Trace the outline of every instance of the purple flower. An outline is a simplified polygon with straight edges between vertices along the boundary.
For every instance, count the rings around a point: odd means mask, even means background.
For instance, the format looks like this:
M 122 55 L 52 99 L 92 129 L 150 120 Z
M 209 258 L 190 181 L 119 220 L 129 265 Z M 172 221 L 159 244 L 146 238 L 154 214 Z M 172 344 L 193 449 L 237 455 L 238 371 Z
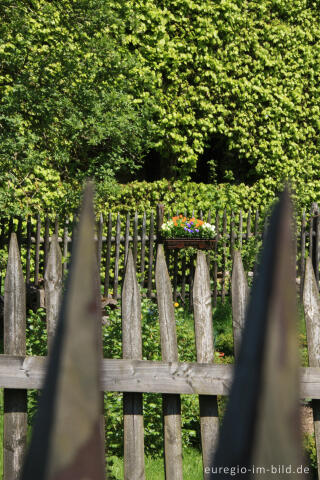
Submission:
M 199 232 L 199 229 L 195 229 L 196 232 Z
M 185 226 L 184 229 L 186 232 L 188 230 Z
M 190 227 L 190 223 L 185 224 L 188 226 L 186 227 Z

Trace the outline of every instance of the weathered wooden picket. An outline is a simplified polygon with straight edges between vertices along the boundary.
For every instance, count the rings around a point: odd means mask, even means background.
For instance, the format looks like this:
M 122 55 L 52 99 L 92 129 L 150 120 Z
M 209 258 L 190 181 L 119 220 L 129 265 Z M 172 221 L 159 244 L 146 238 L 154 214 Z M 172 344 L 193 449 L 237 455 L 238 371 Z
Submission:
M 135 249 L 127 248 L 127 259 L 122 291 L 123 359 L 101 359 L 101 312 L 98 273 L 101 251 L 94 241 L 94 221 L 91 186 L 86 191 L 71 260 L 70 270 L 59 316 L 57 308 L 61 294 L 62 282 L 61 254 L 58 243 L 57 230 L 48 243 L 45 279 L 49 358 L 25 356 L 26 291 L 16 234 L 11 234 L 4 298 L 4 354 L 0 356 L 0 387 L 4 388 L 4 480 L 58 480 L 105 479 L 101 390 L 124 392 L 124 479 L 129 480 L 145 479 L 144 455 L 143 392 L 162 393 L 164 435 L 165 475 L 167 480 L 182 479 L 182 454 L 180 394 L 197 394 L 199 398 L 204 478 L 254 477 L 253 467 L 292 466 L 291 478 L 303 477 L 296 469 L 303 464 L 299 433 L 299 397 L 313 399 L 317 448 L 320 457 L 319 403 L 320 399 L 320 300 L 311 260 L 307 260 L 303 295 L 306 313 L 310 366 L 299 370 L 295 312 L 296 293 L 289 199 L 285 194 L 273 214 L 248 308 L 249 291 L 240 253 L 233 249 L 232 294 L 233 320 L 236 366 L 214 364 L 211 286 L 207 258 L 203 252 L 198 252 L 193 288 L 193 300 L 197 363 L 179 363 L 172 288 L 162 244 L 158 244 L 155 277 L 159 315 L 162 362 L 142 360 L 141 316 L 141 295 L 135 267 Z M 26 455 L 27 414 L 26 389 L 43 389 L 29 450 Z M 217 395 L 231 395 L 220 435 L 217 407 Z M 246 472 L 231 473 L 231 468 L 245 468 Z M 266 478 L 277 477 L 266 470 Z

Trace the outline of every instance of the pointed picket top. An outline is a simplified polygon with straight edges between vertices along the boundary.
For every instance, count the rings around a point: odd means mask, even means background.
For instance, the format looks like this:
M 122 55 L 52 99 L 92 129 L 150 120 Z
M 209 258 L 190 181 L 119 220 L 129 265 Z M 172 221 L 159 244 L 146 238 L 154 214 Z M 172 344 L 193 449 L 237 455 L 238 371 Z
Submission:
M 161 342 L 162 360 L 171 362 L 178 361 L 177 339 L 176 332 L 175 317 L 171 284 L 166 262 L 163 245 L 159 243 L 157 252 L 156 269 L 156 282 L 157 296 L 159 315 Z
M 44 278 L 45 282 L 45 293 L 46 317 L 49 349 L 51 346 L 56 328 L 60 308 L 62 284 L 62 256 L 58 241 L 58 237 L 55 233 L 51 238 L 51 243 L 48 255 L 46 269 Z
M 4 327 L 6 334 L 4 337 L 4 352 L 13 355 L 23 355 L 26 349 L 25 342 L 26 320 L 26 293 L 25 284 L 16 233 L 11 233 L 7 267 L 4 289 L 4 315 L 5 323 Z
M 130 247 L 128 254 L 125 277 L 123 282 L 122 299 L 122 328 L 123 350 L 123 358 L 132 359 L 142 359 L 142 347 L 141 324 L 141 300 L 139 288 L 136 276 L 136 272 L 133 257 L 132 250 Z
M 94 236 L 93 187 L 89 183 L 85 190 L 79 225 L 76 233 L 67 288 L 62 305 L 37 418 L 22 478 L 24 480 L 61 480 L 65 479 L 74 480 L 82 478 L 93 480 L 101 480 L 105 478 L 104 465 L 104 451 L 101 424 L 101 397 L 99 377 L 101 354 L 101 312 L 97 279 L 97 263 Z
M 205 254 L 199 251 L 197 255 L 197 259 L 193 291 L 194 312 L 195 322 L 196 347 L 197 353 L 197 361 L 201 363 L 211 363 L 214 359 L 214 345 L 212 319 L 211 293 L 210 286 L 210 279 Z
M 302 464 L 302 450 L 300 442 L 299 395 L 299 366 L 296 324 L 296 304 L 294 267 L 291 249 L 292 241 L 290 224 L 291 220 L 291 205 L 286 191 L 275 208 L 265 241 L 260 269 L 254 285 L 246 319 L 244 334 L 228 405 L 214 462 L 215 467 L 224 466 L 241 466 L 250 468 L 254 465 L 269 467 L 273 465 L 291 465 L 293 473 L 297 465 Z M 291 478 L 302 478 L 299 474 L 292 473 Z M 217 478 L 229 478 L 229 475 L 219 474 Z M 247 472 L 246 478 L 252 475 Z
M 242 261 L 240 252 L 236 250 L 234 253 L 233 261 L 232 278 L 231 282 L 232 286 L 232 309 L 234 344 L 235 359 L 239 354 L 243 329 L 244 328 L 245 318 L 249 294 L 248 284 Z

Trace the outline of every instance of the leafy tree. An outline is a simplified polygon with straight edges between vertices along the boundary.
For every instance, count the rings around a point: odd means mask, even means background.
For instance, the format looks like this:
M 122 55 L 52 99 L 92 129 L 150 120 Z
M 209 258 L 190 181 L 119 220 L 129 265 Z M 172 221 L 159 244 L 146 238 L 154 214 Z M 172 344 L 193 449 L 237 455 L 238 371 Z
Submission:
M 0 7 L 2 22 L 0 28 L 0 153 L 1 171 L 16 185 L 24 185 L 27 176 L 36 175 L 35 165 L 59 172 L 60 178 L 66 180 L 84 176 L 95 176 L 101 181 L 107 180 L 123 170 L 134 172 L 140 165 L 148 143 L 145 126 L 146 118 L 143 108 L 137 106 L 127 87 L 134 59 L 127 49 L 122 47 L 118 30 L 121 26 L 121 20 L 115 13 L 112 2 L 95 0 L 62 0 L 49 2 L 45 0 L 4 0 Z M 117 6 L 118 12 L 121 6 L 120 2 Z

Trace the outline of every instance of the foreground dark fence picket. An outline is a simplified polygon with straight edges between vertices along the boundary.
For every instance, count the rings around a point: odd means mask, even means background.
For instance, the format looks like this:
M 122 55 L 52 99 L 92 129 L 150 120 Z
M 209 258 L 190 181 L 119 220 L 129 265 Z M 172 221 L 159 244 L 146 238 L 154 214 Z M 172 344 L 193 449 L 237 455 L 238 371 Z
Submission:
M 179 212 L 170 212 L 166 207 L 158 205 L 156 212 L 135 213 L 134 217 L 108 214 L 105 218 L 100 213 L 97 220 L 95 236 L 101 285 L 105 297 L 119 298 L 129 247 L 133 252 L 133 258 L 139 284 L 143 290 L 143 294 L 150 297 L 154 294 L 155 282 L 154 274 L 155 270 L 156 247 L 161 239 L 161 223 Z M 236 249 L 241 252 L 246 271 L 254 272 L 258 253 L 267 223 L 266 212 L 236 211 L 229 212 L 225 210 L 217 212 L 182 212 L 189 215 L 193 214 L 216 225 L 216 243 L 213 250 L 206 254 L 211 281 L 211 292 L 214 307 L 219 296 L 224 301 L 225 297 L 231 293 L 231 273 L 233 253 Z M 3 219 L 0 223 L 0 249 L 6 252 L 11 233 L 15 231 L 22 256 L 23 269 L 25 273 L 28 292 L 34 293 L 34 289 L 43 290 L 44 278 L 52 234 L 57 235 L 63 258 L 63 276 L 67 271 L 73 236 L 73 227 L 77 221 L 77 215 L 71 215 L 67 218 L 29 218 L 23 221 L 17 218 Z M 319 245 L 320 237 L 318 204 L 313 204 L 308 215 L 304 211 L 296 219 L 296 276 L 300 285 L 300 293 L 302 299 L 305 257 L 311 256 L 317 281 L 319 285 Z M 188 302 L 192 308 L 193 297 L 192 290 L 195 267 L 195 254 L 182 250 L 166 251 L 166 259 L 170 277 L 173 285 L 173 298 L 183 303 Z M 4 279 L 6 264 L 4 260 L 0 264 L 0 289 Z M 42 302 L 39 295 L 38 305 Z
M 212 325 L 212 293 L 207 256 L 198 251 L 193 284 L 193 301 L 197 363 L 179 363 L 174 312 L 174 290 L 169 275 L 163 246 L 158 244 L 155 277 L 159 315 L 162 361 L 142 361 L 141 312 L 141 285 L 135 269 L 135 249 L 128 244 L 122 294 L 123 359 L 103 359 L 101 353 L 101 310 L 99 286 L 99 264 L 101 252 L 94 240 L 94 221 L 91 186 L 85 195 L 60 313 L 56 309 L 61 293 L 61 255 L 56 230 L 48 244 L 45 279 L 45 292 L 50 353 L 49 358 L 25 356 L 25 285 L 16 235 L 12 233 L 5 285 L 5 354 L 0 355 L 0 387 L 5 388 L 4 480 L 75 480 L 84 479 L 101 480 L 105 478 L 101 390 L 124 392 L 124 479 L 129 480 L 145 479 L 144 452 L 143 392 L 162 393 L 163 411 L 165 474 L 167 480 L 183 479 L 182 439 L 180 394 L 199 394 L 199 404 L 204 478 L 254 477 L 253 465 L 267 469 L 274 465 L 292 466 L 292 478 L 305 476 L 296 472 L 297 467 L 304 469 L 300 439 L 299 398 L 312 398 L 317 447 L 319 453 L 319 423 L 320 379 L 319 358 L 320 304 L 316 278 L 313 271 L 311 259 L 307 261 L 303 295 L 306 315 L 310 362 L 310 367 L 299 369 L 295 309 L 296 295 L 294 253 L 288 196 L 284 195 L 272 216 L 268 232 L 264 237 L 264 249 L 250 298 L 241 256 L 233 244 L 234 260 L 231 285 L 236 366 L 214 364 L 214 337 Z M 43 388 L 38 415 L 33 429 L 31 443 L 23 466 L 26 447 L 26 390 Z M 217 395 L 230 395 L 230 400 L 220 434 L 217 410 Z M 246 468 L 246 473 L 230 474 L 230 468 Z

